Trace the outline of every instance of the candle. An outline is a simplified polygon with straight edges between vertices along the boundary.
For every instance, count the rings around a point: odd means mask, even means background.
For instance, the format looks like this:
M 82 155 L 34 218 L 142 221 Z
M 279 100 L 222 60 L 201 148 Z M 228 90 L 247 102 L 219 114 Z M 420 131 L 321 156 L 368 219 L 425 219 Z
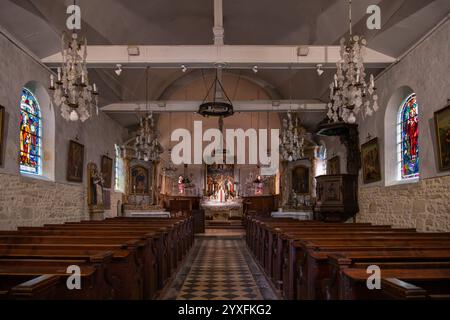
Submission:
M 61 81 L 61 68 L 59 68 L 57 69 L 58 77 L 58 81 Z
M 50 81 L 51 83 L 50 84 L 51 88 L 54 88 L 54 77 L 52 73 L 50 76 Z
M 96 92 L 97 92 L 97 87 L 95 83 L 93 85 L 93 91 Z
M 334 80 L 335 88 L 339 87 L 338 86 L 338 80 L 337 82 L 338 79 L 336 73 L 334 76 Z
M 84 84 L 85 82 L 85 76 L 84 71 L 82 71 L 81 76 L 81 83 Z M 94 90 L 95 92 L 95 89 Z
M 359 83 L 360 77 L 360 69 L 357 69 L 356 80 L 357 83 Z

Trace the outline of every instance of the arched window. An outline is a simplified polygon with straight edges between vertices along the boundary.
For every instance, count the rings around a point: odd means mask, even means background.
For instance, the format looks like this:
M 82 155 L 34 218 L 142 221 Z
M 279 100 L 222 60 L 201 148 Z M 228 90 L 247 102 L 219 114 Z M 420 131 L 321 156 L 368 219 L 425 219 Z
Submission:
M 419 176 L 419 149 L 418 138 L 419 134 L 418 117 L 418 107 L 415 92 L 407 97 L 400 107 L 398 115 L 397 138 L 398 144 L 399 180 L 417 179 Z
M 31 91 L 23 87 L 20 105 L 20 172 L 22 173 L 38 175 L 42 175 L 42 125 L 40 108 L 37 100 Z
M 124 162 L 122 157 L 121 156 L 121 150 L 119 146 L 115 144 L 115 153 L 116 151 L 115 158 L 115 191 L 124 193 L 125 191 L 125 183 L 124 179 L 125 175 L 124 168 Z

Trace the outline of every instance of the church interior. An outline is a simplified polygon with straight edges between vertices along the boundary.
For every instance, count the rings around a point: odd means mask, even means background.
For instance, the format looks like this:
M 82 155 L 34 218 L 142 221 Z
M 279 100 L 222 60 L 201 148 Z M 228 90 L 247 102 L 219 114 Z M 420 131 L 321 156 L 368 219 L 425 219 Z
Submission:
M 107 0 L 1 0 L 0 5 L 0 300 L 450 300 L 450 0 L 195 0 Z

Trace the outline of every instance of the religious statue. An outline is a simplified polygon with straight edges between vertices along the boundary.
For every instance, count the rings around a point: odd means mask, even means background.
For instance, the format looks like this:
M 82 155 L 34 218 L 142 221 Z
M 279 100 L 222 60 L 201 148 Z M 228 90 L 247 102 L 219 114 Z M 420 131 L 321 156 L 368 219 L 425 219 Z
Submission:
M 178 190 L 180 194 L 184 194 L 185 190 L 185 185 L 184 180 L 185 180 L 183 176 L 181 174 L 178 179 Z
M 102 205 L 103 203 L 103 185 L 104 181 L 103 178 L 102 173 L 96 170 L 95 170 L 92 175 L 91 182 L 93 186 L 93 204 L 98 205 Z
M 89 211 L 92 213 L 101 213 L 104 211 L 103 194 L 103 187 L 104 181 L 103 177 L 101 173 L 97 168 L 96 164 L 92 162 L 88 164 L 88 201 Z
M 255 180 L 254 179 L 255 189 L 255 194 L 258 195 L 262 195 L 264 191 L 264 183 L 261 176 L 259 174 Z

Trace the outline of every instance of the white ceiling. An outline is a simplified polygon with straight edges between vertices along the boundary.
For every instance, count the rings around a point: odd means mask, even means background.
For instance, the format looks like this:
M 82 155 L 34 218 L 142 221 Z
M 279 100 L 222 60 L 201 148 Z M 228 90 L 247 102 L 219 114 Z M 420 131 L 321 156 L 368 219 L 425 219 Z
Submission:
M 87 36 L 90 45 L 127 45 L 131 44 L 146 45 L 202 45 L 213 44 L 214 0 L 77 0 L 82 10 L 82 33 Z M 236 45 L 337 45 L 341 37 L 348 33 L 348 9 L 346 0 L 223 0 L 223 17 L 225 33 L 225 44 Z M 450 0 L 353 0 L 353 20 L 354 32 L 366 36 L 370 48 L 393 57 L 399 57 L 450 12 Z M 0 25 L 15 37 L 40 58 L 45 58 L 59 51 L 61 31 L 65 30 L 66 7 L 74 2 L 70 0 L 0 0 Z M 244 75 L 262 80 L 281 98 L 327 100 L 327 88 L 334 70 L 327 70 L 322 77 L 318 77 L 314 69 L 300 70 L 260 70 L 256 75 L 250 70 L 231 70 L 227 72 L 240 72 Z M 102 105 L 123 101 L 142 100 L 145 96 L 145 69 L 125 69 L 119 78 L 112 69 L 92 69 L 91 77 L 101 87 Z M 173 82 L 195 71 L 189 71 L 185 74 L 178 69 L 152 69 L 150 77 L 150 99 L 158 100 Z M 382 19 L 382 30 L 371 30 L 366 29 L 366 7 L 375 3 L 381 7 Z M 379 70 L 368 70 L 377 75 Z

